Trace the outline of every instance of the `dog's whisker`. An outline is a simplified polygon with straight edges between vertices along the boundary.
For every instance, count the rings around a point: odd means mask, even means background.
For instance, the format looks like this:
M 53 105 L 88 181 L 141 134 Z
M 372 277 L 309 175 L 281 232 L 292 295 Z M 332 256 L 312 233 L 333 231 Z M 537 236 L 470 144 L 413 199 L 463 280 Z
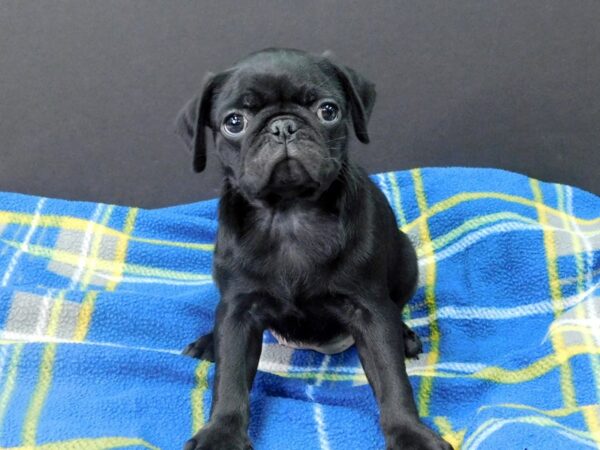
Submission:
M 346 136 L 341 136 L 343 137 L 340 137 L 332 139 L 325 141 L 325 143 L 335 142 L 336 141 L 343 140 L 347 138 Z

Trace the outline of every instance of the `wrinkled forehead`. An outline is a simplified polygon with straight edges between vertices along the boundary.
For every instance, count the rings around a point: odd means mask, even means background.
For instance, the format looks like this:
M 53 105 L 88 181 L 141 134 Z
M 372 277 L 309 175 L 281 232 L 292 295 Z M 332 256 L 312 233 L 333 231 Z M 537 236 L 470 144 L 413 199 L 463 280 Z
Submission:
M 342 105 L 346 102 L 337 78 L 327 64 L 320 64 L 316 61 L 298 58 L 262 57 L 243 61 L 234 68 L 232 73 L 222 88 L 218 98 L 219 109 L 223 110 L 235 108 L 260 109 L 271 105 L 292 103 L 307 107 L 319 100 L 326 98 L 333 99 Z

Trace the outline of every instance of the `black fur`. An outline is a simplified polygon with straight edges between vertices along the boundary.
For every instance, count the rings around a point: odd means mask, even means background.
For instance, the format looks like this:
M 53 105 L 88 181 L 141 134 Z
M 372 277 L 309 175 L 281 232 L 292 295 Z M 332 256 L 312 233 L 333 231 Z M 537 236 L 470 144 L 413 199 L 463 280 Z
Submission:
M 211 128 L 224 175 L 213 274 L 221 294 L 214 331 L 186 347 L 184 354 L 216 361 L 216 377 L 210 422 L 185 444 L 185 450 L 252 448 L 246 432 L 249 419 L 249 394 L 260 356 L 263 330 L 270 329 L 290 341 L 319 345 L 348 334 L 354 339 L 366 374 L 381 407 L 381 422 L 388 449 L 451 449 L 449 445 L 419 421 L 403 359 L 421 352 L 420 339 L 402 322 L 401 311 L 414 292 L 418 277 L 415 251 L 407 237 L 399 231 L 392 212 L 384 196 L 361 169 L 350 161 L 347 154 L 348 125 L 353 125 L 358 140 L 368 142 L 367 122 L 375 100 L 374 86 L 349 68 L 334 64 L 327 57 L 310 55 L 297 50 L 269 49 L 251 55 L 224 73 L 209 76 L 199 98 L 191 101 L 179 116 L 178 127 L 190 149 L 194 149 L 194 169 L 203 170 L 206 158 L 205 128 Z M 239 137 L 225 137 L 221 125 L 231 110 L 246 115 L 248 127 Z M 341 119 L 334 123 L 320 122 L 316 113 L 322 100 L 329 99 L 340 107 Z

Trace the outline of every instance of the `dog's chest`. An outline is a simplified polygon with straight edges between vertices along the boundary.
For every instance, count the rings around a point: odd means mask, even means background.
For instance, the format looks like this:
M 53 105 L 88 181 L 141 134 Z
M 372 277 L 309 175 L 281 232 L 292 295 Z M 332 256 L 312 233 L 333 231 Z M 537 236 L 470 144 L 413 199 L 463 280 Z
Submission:
M 284 211 L 278 211 L 260 221 L 258 228 L 261 235 L 261 257 L 270 274 L 284 281 L 288 278 L 292 281 L 315 277 L 315 272 L 321 272 L 324 268 L 341 250 L 343 246 L 343 232 L 336 217 L 315 209 L 290 208 Z
M 287 262 L 289 264 L 316 263 L 324 261 L 340 250 L 340 227 L 336 217 L 313 210 L 303 210 L 299 209 L 274 214 L 268 232 L 270 241 L 276 257 L 283 263 Z

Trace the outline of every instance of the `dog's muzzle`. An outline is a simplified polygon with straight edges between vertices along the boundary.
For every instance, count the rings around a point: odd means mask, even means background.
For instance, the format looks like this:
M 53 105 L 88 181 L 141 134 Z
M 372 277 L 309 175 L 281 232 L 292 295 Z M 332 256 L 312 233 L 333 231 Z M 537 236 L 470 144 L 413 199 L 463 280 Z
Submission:
M 263 190 L 262 195 L 274 195 L 284 198 L 288 198 L 298 196 L 307 196 L 312 194 L 318 188 L 318 184 L 313 180 L 300 162 L 291 158 L 286 158 L 275 165 L 271 173 L 269 181 Z
M 322 137 L 301 118 L 288 114 L 273 117 L 259 129 L 256 140 L 257 145 L 253 146 L 251 141 L 243 158 L 242 173 L 238 181 L 241 189 L 247 197 L 264 200 L 270 203 L 298 198 L 316 200 L 332 182 L 339 172 L 342 163 L 332 156 Z

